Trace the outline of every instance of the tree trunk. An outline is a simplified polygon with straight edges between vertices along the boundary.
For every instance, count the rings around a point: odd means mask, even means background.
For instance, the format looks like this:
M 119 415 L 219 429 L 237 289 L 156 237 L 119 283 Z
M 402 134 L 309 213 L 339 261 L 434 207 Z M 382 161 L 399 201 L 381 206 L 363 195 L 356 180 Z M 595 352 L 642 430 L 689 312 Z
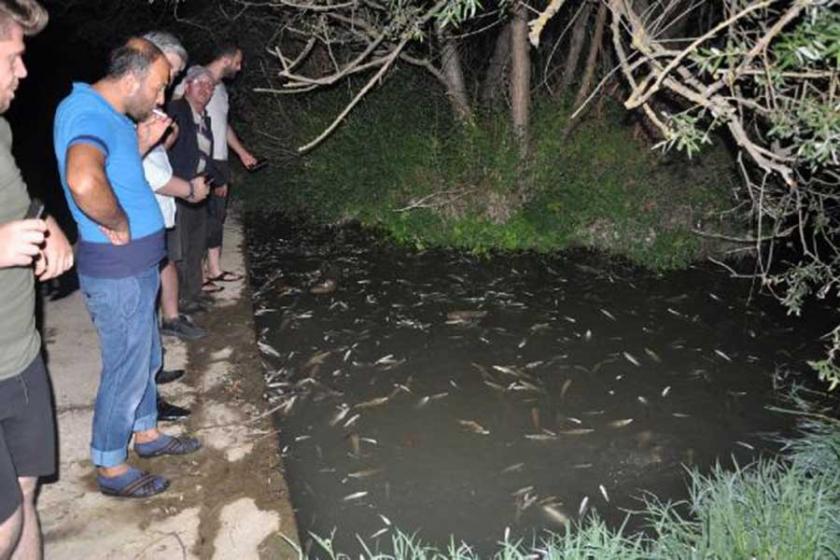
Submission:
M 577 20 L 575 23 L 569 45 L 568 53 L 564 63 L 560 87 L 558 91 L 561 95 L 566 93 L 574 80 L 580 57 L 585 43 L 586 33 L 588 26 L 591 9 L 591 4 L 586 0 L 585 4 L 582 8 Z
M 526 7 L 521 1 L 514 9 L 514 15 L 511 24 L 511 50 L 512 56 L 510 92 L 512 108 L 512 119 L 515 137 L 518 145 L 520 158 L 524 160 L 528 157 L 529 132 L 528 127 L 530 107 L 530 82 L 531 76 L 530 53 L 530 44 L 528 40 L 528 27 Z
M 575 100 L 575 106 L 580 106 L 584 101 L 591 90 L 594 79 L 598 54 L 602 45 L 605 26 L 608 8 L 605 2 L 601 2 L 597 14 L 595 28 L 586 62 L 584 73 Z
M 457 41 L 439 30 L 438 35 L 442 47 L 441 62 L 442 74 L 446 81 L 447 94 L 454 113 L 457 119 L 464 123 L 472 120 L 472 112 L 467 92 Z
M 511 23 L 506 23 L 499 32 L 496 38 L 494 50 L 488 65 L 487 71 L 482 86 L 480 97 L 482 104 L 489 106 L 495 106 L 499 100 L 499 96 L 504 85 L 505 70 L 509 63 L 511 50 Z

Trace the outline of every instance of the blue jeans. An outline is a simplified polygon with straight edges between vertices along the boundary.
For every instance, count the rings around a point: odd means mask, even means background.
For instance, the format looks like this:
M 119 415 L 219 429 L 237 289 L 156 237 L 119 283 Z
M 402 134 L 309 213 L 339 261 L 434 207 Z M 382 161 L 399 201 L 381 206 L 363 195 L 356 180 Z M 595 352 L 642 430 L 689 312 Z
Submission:
M 128 444 L 133 432 L 153 429 L 157 423 L 157 395 L 154 377 L 161 365 L 161 347 L 156 314 L 156 298 L 159 286 L 159 269 L 155 266 L 136 276 L 116 279 L 80 275 L 80 285 L 87 307 L 98 333 L 101 347 L 102 369 L 94 410 L 91 450 L 92 462 L 100 467 L 113 467 L 126 462 Z

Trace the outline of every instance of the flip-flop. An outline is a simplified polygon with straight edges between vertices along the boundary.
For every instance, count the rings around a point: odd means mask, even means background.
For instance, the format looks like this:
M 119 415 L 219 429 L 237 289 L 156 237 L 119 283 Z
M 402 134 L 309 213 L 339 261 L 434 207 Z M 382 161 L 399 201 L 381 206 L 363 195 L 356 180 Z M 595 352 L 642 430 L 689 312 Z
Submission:
M 96 480 L 101 493 L 108 496 L 126 498 L 147 498 L 164 492 L 169 486 L 170 482 L 166 478 L 130 467 L 128 471 L 115 477 L 105 477 L 97 474 Z
M 135 444 L 134 448 L 137 455 L 143 458 L 159 457 L 165 455 L 183 455 L 195 452 L 202 447 L 199 439 L 188 437 L 178 437 L 166 435 L 162 435 L 155 440 L 145 443 L 139 443 Z
M 224 271 L 217 276 L 213 277 L 209 277 L 208 280 L 214 282 L 232 282 L 239 281 L 243 279 L 243 275 L 230 271 Z
M 225 287 L 216 285 L 212 279 L 207 279 L 202 285 L 202 291 L 206 293 L 216 293 L 222 291 Z

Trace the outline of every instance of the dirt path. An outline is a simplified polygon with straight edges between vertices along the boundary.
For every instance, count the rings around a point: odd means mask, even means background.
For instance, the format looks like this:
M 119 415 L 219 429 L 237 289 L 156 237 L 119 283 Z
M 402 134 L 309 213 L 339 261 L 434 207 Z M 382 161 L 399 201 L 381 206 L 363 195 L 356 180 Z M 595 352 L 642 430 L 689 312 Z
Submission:
M 195 319 L 211 333 L 204 340 L 187 344 L 165 337 L 167 369 L 187 368 L 185 380 L 161 388 L 168 401 L 192 408 L 192 418 L 182 425 L 161 424 L 169 434 L 184 430 L 196 434 L 204 443 L 204 450 L 188 458 L 142 461 L 132 454 L 131 463 L 170 476 L 173 485 L 161 496 L 145 501 L 116 500 L 97 493 L 88 454 L 92 409 L 100 366 L 97 337 L 78 291 L 63 300 L 44 303 L 44 333 L 58 416 L 60 467 L 58 481 L 43 485 L 39 502 L 47 559 L 170 558 L 211 558 L 244 560 L 250 558 L 291 558 L 298 557 L 286 539 L 297 542 L 297 530 L 278 450 L 275 423 L 262 397 L 265 388 L 255 340 L 250 293 L 244 282 L 228 283 L 214 310 Z M 225 269 L 245 273 L 241 224 L 234 215 L 226 227 Z

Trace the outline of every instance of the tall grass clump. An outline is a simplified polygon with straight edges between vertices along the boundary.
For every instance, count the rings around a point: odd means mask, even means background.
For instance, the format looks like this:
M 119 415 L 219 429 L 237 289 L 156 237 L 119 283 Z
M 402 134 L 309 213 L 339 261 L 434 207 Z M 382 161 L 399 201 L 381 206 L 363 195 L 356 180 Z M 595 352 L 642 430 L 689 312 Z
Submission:
M 480 113 L 471 124 L 455 124 L 446 102 L 424 78 L 406 71 L 388 82 L 357 107 L 335 133 L 312 152 L 253 179 L 244 191 L 253 207 L 303 213 L 322 221 L 355 220 L 381 228 L 399 242 L 419 247 L 450 246 L 480 253 L 497 250 L 556 250 L 576 246 L 594 247 L 656 269 L 679 267 L 702 255 L 707 248 L 691 230 L 709 224 L 726 208 L 732 167 L 724 149 L 693 163 L 678 155 L 660 156 L 634 137 L 621 109 L 608 107 L 601 116 L 583 121 L 568 139 L 564 135 L 570 112 L 562 102 L 538 99 L 533 112 L 532 154 L 525 164 L 519 161 L 507 113 Z M 338 88 L 308 97 L 285 126 L 292 129 L 299 145 L 317 135 L 347 101 L 352 92 Z

